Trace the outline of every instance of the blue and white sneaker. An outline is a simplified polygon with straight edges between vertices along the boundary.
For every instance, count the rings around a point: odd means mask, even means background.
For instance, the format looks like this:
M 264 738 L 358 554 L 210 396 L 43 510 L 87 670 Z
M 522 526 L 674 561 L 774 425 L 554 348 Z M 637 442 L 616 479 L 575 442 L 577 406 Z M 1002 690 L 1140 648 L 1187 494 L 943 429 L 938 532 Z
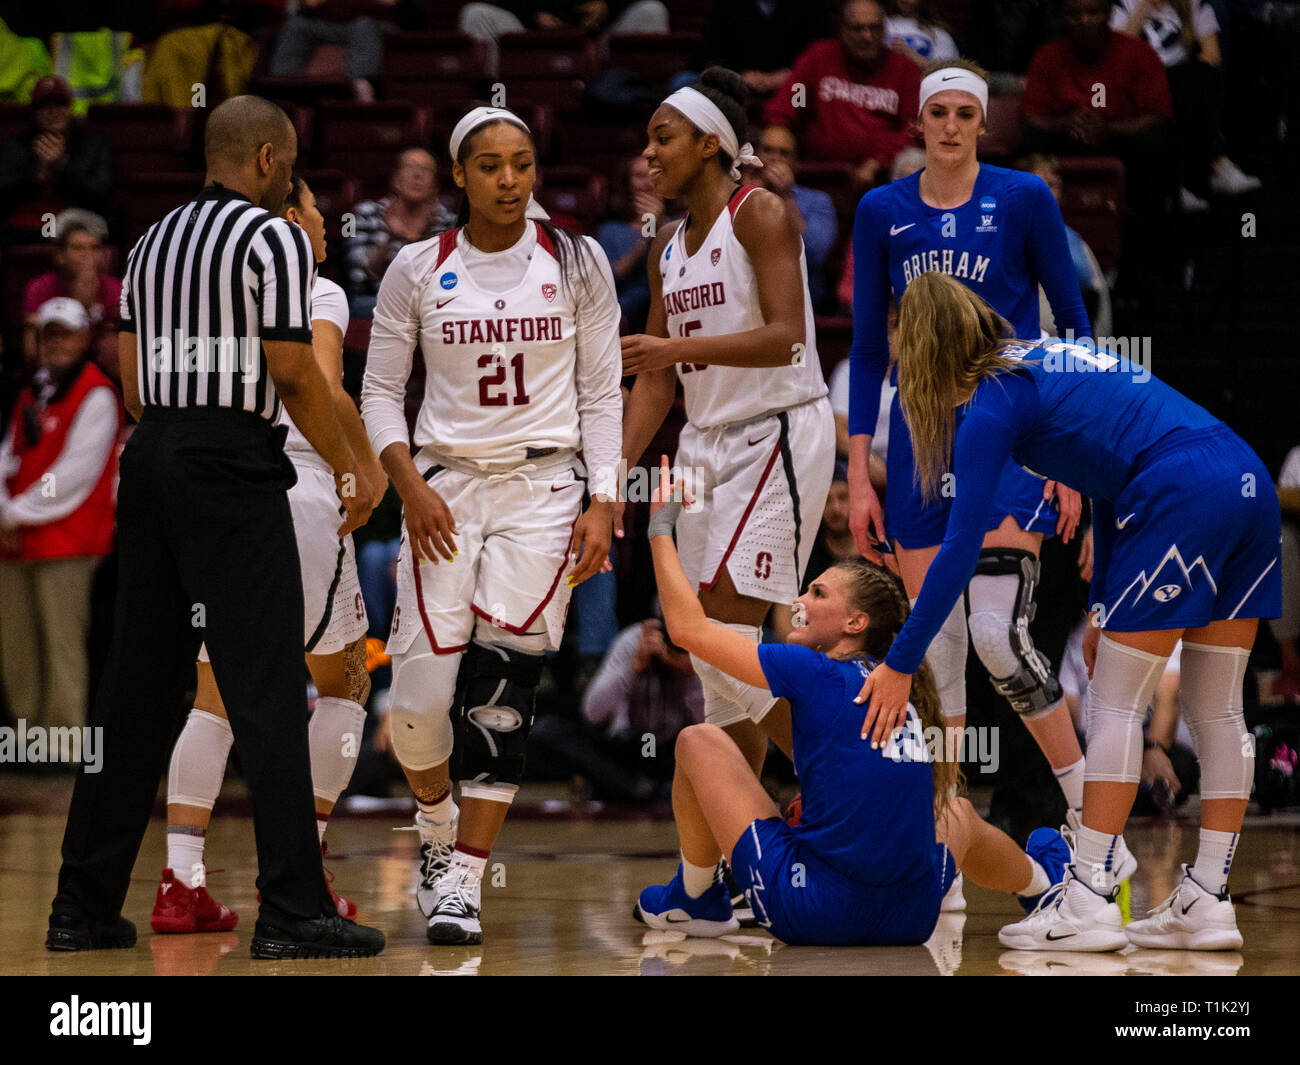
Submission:
M 684 889 L 681 864 L 669 884 L 647 887 L 640 895 L 637 908 L 639 918 L 650 928 L 683 932 L 690 936 L 715 937 L 737 931 L 740 926 L 734 914 L 729 894 L 724 884 L 717 881 L 699 898 L 691 898 Z
M 1033 896 L 1016 896 L 1026 913 L 1032 913 L 1047 894 L 1060 886 L 1064 879 L 1065 871 L 1071 860 L 1071 851 L 1067 842 L 1060 832 L 1050 828 L 1043 827 L 1034 830 L 1029 836 L 1025 848 L 1026 854 L 1041 866 L 1049 878 L 1051 886 L 1045 891 Z

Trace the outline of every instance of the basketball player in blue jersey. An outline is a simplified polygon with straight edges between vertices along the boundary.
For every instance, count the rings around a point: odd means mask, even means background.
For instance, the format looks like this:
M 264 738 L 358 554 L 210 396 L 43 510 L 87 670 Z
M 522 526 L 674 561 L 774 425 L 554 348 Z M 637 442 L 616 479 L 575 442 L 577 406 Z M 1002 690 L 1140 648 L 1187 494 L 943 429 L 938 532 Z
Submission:
M 1047 186 L 1035 176 L 980 163 L 975 151 L 984 127 L 989 89 L 983 71 L 970 61 L 952 60 L 929 63 L 922 81 L 918 127 L 925 144 L 926 166 L 918 173 L 869 192 L 859 204 L 854 229 L 854 338 L 850 358 L 850 466 L 851 524 L 860 553 L 880 562 L 874 545 L 892 537 L 901 575 L 910 596 L 915 597 L 942 538 L 955 483 L 947 483 L 936 500 L 922 501 L 916 486 L 909 437 L 895 397 L 891 410 L 885 513 L 868 477 L 868 458 L 889 362 L 887 322 L 890 303 L 923 273 L 935 271 L 960 281 L 1013 323 L 1019 336 L 1039 337 L 1039 285 L 1045 289 L 1063 336 L 1089 337 L 1090 327 L 1070 258 L 1062 216 Z M 964 678 L 968 635 L 995 686 L 1025 723 L 1049 761 L 1065 796 L 1072 826 L 1082 803 L 1084 762 L 1052 664 L 1033 647 L 1027 624 L 1034 615 L 1041 540 L 1060 531 L 1068 540 L 1078 520 L 1079 496 L 1063 486 L 1047 484 L 1010 464 L 988 515 L 984 550 L 966 596 L 947 618 L 929 653 L 946 724 L 962 728 L 966 711 Z M 1125 876 L 1136 867 L 1125 851 Z M 961 909 L 959 884 L 950 907 Z M 1052 494 L 1062 502 L 1059 518 Z
M 886 652 L 908 613 L 904 590 L 893 574 L 862 560 L 838 563 L 817 577 L 796 603 L 797 623 L 786 644 L 758 644 L 707 617 L 679 561 L 672 534 L 677 512 L 665 455 L 649 530 L 661 605 L 671 638 L 719 671 L 790 701 L 794 758 L 804 798 L 800 825 L 787 826 L 739 747 L 718 726 L 705 724 L 685 728 L 677 740 L 673 801 L 683 860 L 672 882 L 642 891 L 636 912 L 649 926 L 703 936 L 724 935 L 737 927 L 729 894 L 713 875 L 718 856 L 726 855 L 759 923 L 787 943 L 904 945 L 924 942 L 936 927 L 942 898 L 958 867 L 983 886 L 1017 893 L 1028 910 L 1063 872 L 1070 851 L 1058 832 L 1036 829 L 1023 853 L 1005 834 L 980 820 L 967 799 L 951 796 L 958 775 L 955 762 L 927 760 L 926 737 L 937 734 L 937 698 L 926 672 L 921 673 L 903 737 L 876 749 L 860 740 L 861 713 L 853 698 L 867 672 Z
M 947 471 L 960 481 L 941 549 L 928 572 L 915 608 L 883 663 L 872 672 L 858 698 L 870 698 L 862 734 L 875 744 L 904 722 L 911 677 L 978 564 L 985 523 L 1008 458 L 1046 477 L 1076 484 L 1094 500 L 1095 555 L 1085 656 L 1091 670 L 1087 783 L 1074 860 L 1059 894 L 1024 920 L 1001 930 L 999 941 L 1010 948 L 1105 951 L 1127 946 L 1204 950 L 1237 949 L 1242 945 L 1226 883 L 1251 788 L 1254 761 L 1242 714 L 1242 682 L 1260 618 L 1277 617 L 1281 606 L 1279 503 L 1266 469 L 1251 449 L 1221 422 L 1126 359 L 1062 341 L 1015 341 L 1010 324 L 953 278 L 929 272 L 913 282 L 902 298 L 897 346 L 899 387 L 924 496 L 933 499 Z M 1117 847 L 1138 786 L 1142 746 L 1141 722 L 1169 656 L 1179 638 L 1183 640 L 1180 701 L 1201 765 L 1202 824 L 1197 855 L 1171 897 L 1147 918 L 1124 927 L 1115 900 Z

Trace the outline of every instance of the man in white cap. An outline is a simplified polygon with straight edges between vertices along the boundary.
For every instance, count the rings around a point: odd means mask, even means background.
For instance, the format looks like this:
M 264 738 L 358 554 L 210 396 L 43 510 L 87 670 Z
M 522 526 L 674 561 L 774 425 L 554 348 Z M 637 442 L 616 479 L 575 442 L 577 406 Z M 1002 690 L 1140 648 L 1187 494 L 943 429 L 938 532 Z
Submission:
M 91 583 L 102 558 L 110 551 L 113 536 L 118 437 L 122 426 L 122 408 L 111 382 L 89 358 L 91 321 L 85 307 L 75 298 L 59 297 L 45 301 L 35 315 L 39 367 L 31 384 L 19 395 L 8 433 L 0 447 L 0 675 L 14 715 L 31 727 L 80 727 L 86 723 L 88 669 L 86 645 Z

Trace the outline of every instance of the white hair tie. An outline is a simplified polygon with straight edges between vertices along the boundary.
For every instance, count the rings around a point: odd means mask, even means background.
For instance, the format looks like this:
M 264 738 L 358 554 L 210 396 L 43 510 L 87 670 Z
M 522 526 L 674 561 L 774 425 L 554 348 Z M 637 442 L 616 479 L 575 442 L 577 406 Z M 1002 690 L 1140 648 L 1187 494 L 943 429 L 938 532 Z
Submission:
M 507 109 L 481 106 L 470 111 L 458 121 L 452 132 L 449 143 L 451 158 L 457 162 L 459 150 L 465 138 L 480 126 L 493 122 L 504 121 L 514 125 L 521 129 L 531 137 L 531 130 L 519 116 Z M 525 217 L 540 220 L 550 219 L 548 213 L 531 195 L 525 210 Z
M 763 166 L 755 154 L 751 143 L 738 144 L 736 133 L 730 122 L 713 101 L 694 88 L 684 87 L 671 94 L 662 102 L 678 111 L 704 133 L 717 136 L 722 150 L 734 160 L 729 174 L 733 180 L 741 180 L 740 166 Z

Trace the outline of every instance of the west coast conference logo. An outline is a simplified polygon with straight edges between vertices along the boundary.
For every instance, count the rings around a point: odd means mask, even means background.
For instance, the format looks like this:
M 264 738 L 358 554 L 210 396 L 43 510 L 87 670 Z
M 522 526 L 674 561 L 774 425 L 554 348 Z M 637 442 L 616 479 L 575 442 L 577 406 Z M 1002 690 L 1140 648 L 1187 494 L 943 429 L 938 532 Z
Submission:
M 981 225 L 976 228 L 976 232 L 996 232 L 997 228 L 993 223 L 993 213 L 996 207 L 996 199 L 991 196 L 985 196 L 980 201 L 979 206 L 981 213 Z

